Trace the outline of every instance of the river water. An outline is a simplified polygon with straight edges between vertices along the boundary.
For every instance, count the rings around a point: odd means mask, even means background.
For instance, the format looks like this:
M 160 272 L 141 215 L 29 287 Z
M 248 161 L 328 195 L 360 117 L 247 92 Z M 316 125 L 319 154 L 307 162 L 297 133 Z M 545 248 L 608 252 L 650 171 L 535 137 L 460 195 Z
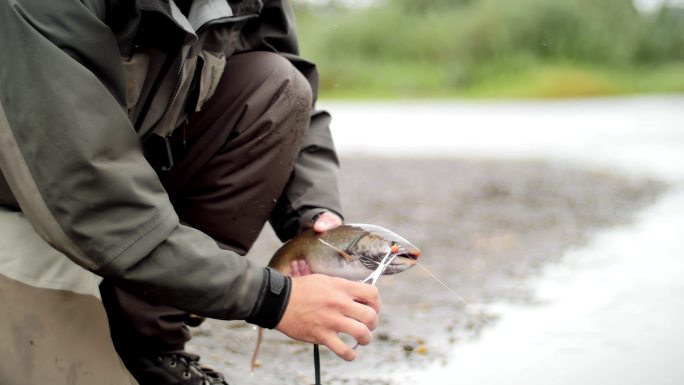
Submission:
M 396 383 L 426 384 L 646 384 L 666 385 L 682 383 L 684 376 L 684 328 L 681 324 L 684 314 L 684 110 L 684 97 L 674 96 L 645 97 L 547 102 L 511 102 L 491 103 L 449 102 L 356 104 L 352 103 L 328 103 L 321 105 L 335 113 L 334 138 L 341 154 L 348 156 L 369 154 L 392 156 L 444 157 L 507 160 L 532 160 L 570 163 L 586 168 L 654 178 L 666 182 L 670 187 L 657 203 L 638 214 L 633 223 L 600 231 L 581 249 L 569 251 L 559 264 L 546 267 L 536 283 L 536 301 L 529 305 L 495 304 L 501 316 L 496 324 L 486 329 L 478 339 L 455 345 L 447 361 L 395 376 Z

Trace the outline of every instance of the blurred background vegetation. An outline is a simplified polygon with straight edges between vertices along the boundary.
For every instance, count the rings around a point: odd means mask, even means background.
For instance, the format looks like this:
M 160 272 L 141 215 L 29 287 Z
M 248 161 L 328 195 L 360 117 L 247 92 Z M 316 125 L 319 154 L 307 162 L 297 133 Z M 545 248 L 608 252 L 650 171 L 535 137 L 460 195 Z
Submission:
M 492 98 L 556 98 L 641 93 L 667 93 L 684 91 L 684 8 L 666 3 L 646 10 L 635 6 L 632 0 L 369 0 L 361 5 L 350 0 L 295 0 L 302 55 L 318 64 L 321 75 L 321 96 L 327 98 L 420 98 L 451 97 Z

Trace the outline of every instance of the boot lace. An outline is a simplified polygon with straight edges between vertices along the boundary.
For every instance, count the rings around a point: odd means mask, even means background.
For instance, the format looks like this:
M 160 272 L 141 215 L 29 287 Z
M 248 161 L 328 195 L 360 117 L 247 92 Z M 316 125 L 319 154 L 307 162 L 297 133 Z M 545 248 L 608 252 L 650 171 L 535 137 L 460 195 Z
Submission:
M 201 379 L 201 385 L 229 385 L 221 374 L 210 368 L 199 364 L 199 357 L 200 356 L 183 351 L 181 352 L 168 353 L 159 356 L 157 360 L 164 361 L 168 361 L 167 365 L 172 368 L 176 368 L 178 365 L 182 365 L 183 369 L 182 375 L 184 379 L 190 380 L 194 377 L 197 377 Z

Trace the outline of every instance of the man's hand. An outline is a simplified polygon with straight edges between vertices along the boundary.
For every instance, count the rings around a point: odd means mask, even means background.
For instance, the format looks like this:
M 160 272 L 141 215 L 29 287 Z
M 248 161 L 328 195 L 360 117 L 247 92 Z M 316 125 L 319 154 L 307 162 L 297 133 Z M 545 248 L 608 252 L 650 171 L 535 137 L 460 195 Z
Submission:
M 286 311 L 276 329 L 296 340 L 325 345 L 343 359 L 350 361 L 356 358 L 356 351 L 339 338 L 338 333 L 344 333 L 353 337 L 361 345 L 368 345 L 372 339 L 371 331 L 377 326 L 380 303 L 379 293 L 376 287 L 347 280 L 318 274 L 312 274 L 304 260 L 291 262 L 292 287 L 289 301 Z M 322 233 L 340 226 L 343 222 L 339 216 L 331 212 L 323 212 L 311 226 L 316 233 Z
M 350 361 L 356 358 L 356 351 L 345 343 L 339 338 L 338 333 L 344 333 L 353 337 L 361 345 L 368 345 L 372 339 L 371 331 L 377 326 L 380 301 L 378 289 L 373 286 L 340 278 L 317 274 L 302 276 L 296 276 L 292 278 L 292 288 L 289 303 L 284 315 L 276 329 L 294 339 L 306 342 L 322 344 L 326 346 L 343 359 Z
M 313 225 L 313 228 L 316 233 L 323 233 L 336 227 L 340 226 L 342 223 L 342 219 L 334 213 L 330 212 L 324 212 L 318 217 Z

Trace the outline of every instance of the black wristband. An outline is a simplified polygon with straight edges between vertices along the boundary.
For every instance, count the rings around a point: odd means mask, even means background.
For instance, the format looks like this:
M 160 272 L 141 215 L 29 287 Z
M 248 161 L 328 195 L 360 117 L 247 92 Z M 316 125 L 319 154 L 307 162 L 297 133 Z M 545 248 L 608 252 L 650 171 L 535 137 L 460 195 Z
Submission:
M 286 276 L 274 269 L 266 267 L 263 271 L 264 276 L 262 285 L 256 303 L 255 303 L 249 316 L 245 321 L 265 328 L 273 329 L 280 321 L 288 305 L 291 288 L 291 278 Z

